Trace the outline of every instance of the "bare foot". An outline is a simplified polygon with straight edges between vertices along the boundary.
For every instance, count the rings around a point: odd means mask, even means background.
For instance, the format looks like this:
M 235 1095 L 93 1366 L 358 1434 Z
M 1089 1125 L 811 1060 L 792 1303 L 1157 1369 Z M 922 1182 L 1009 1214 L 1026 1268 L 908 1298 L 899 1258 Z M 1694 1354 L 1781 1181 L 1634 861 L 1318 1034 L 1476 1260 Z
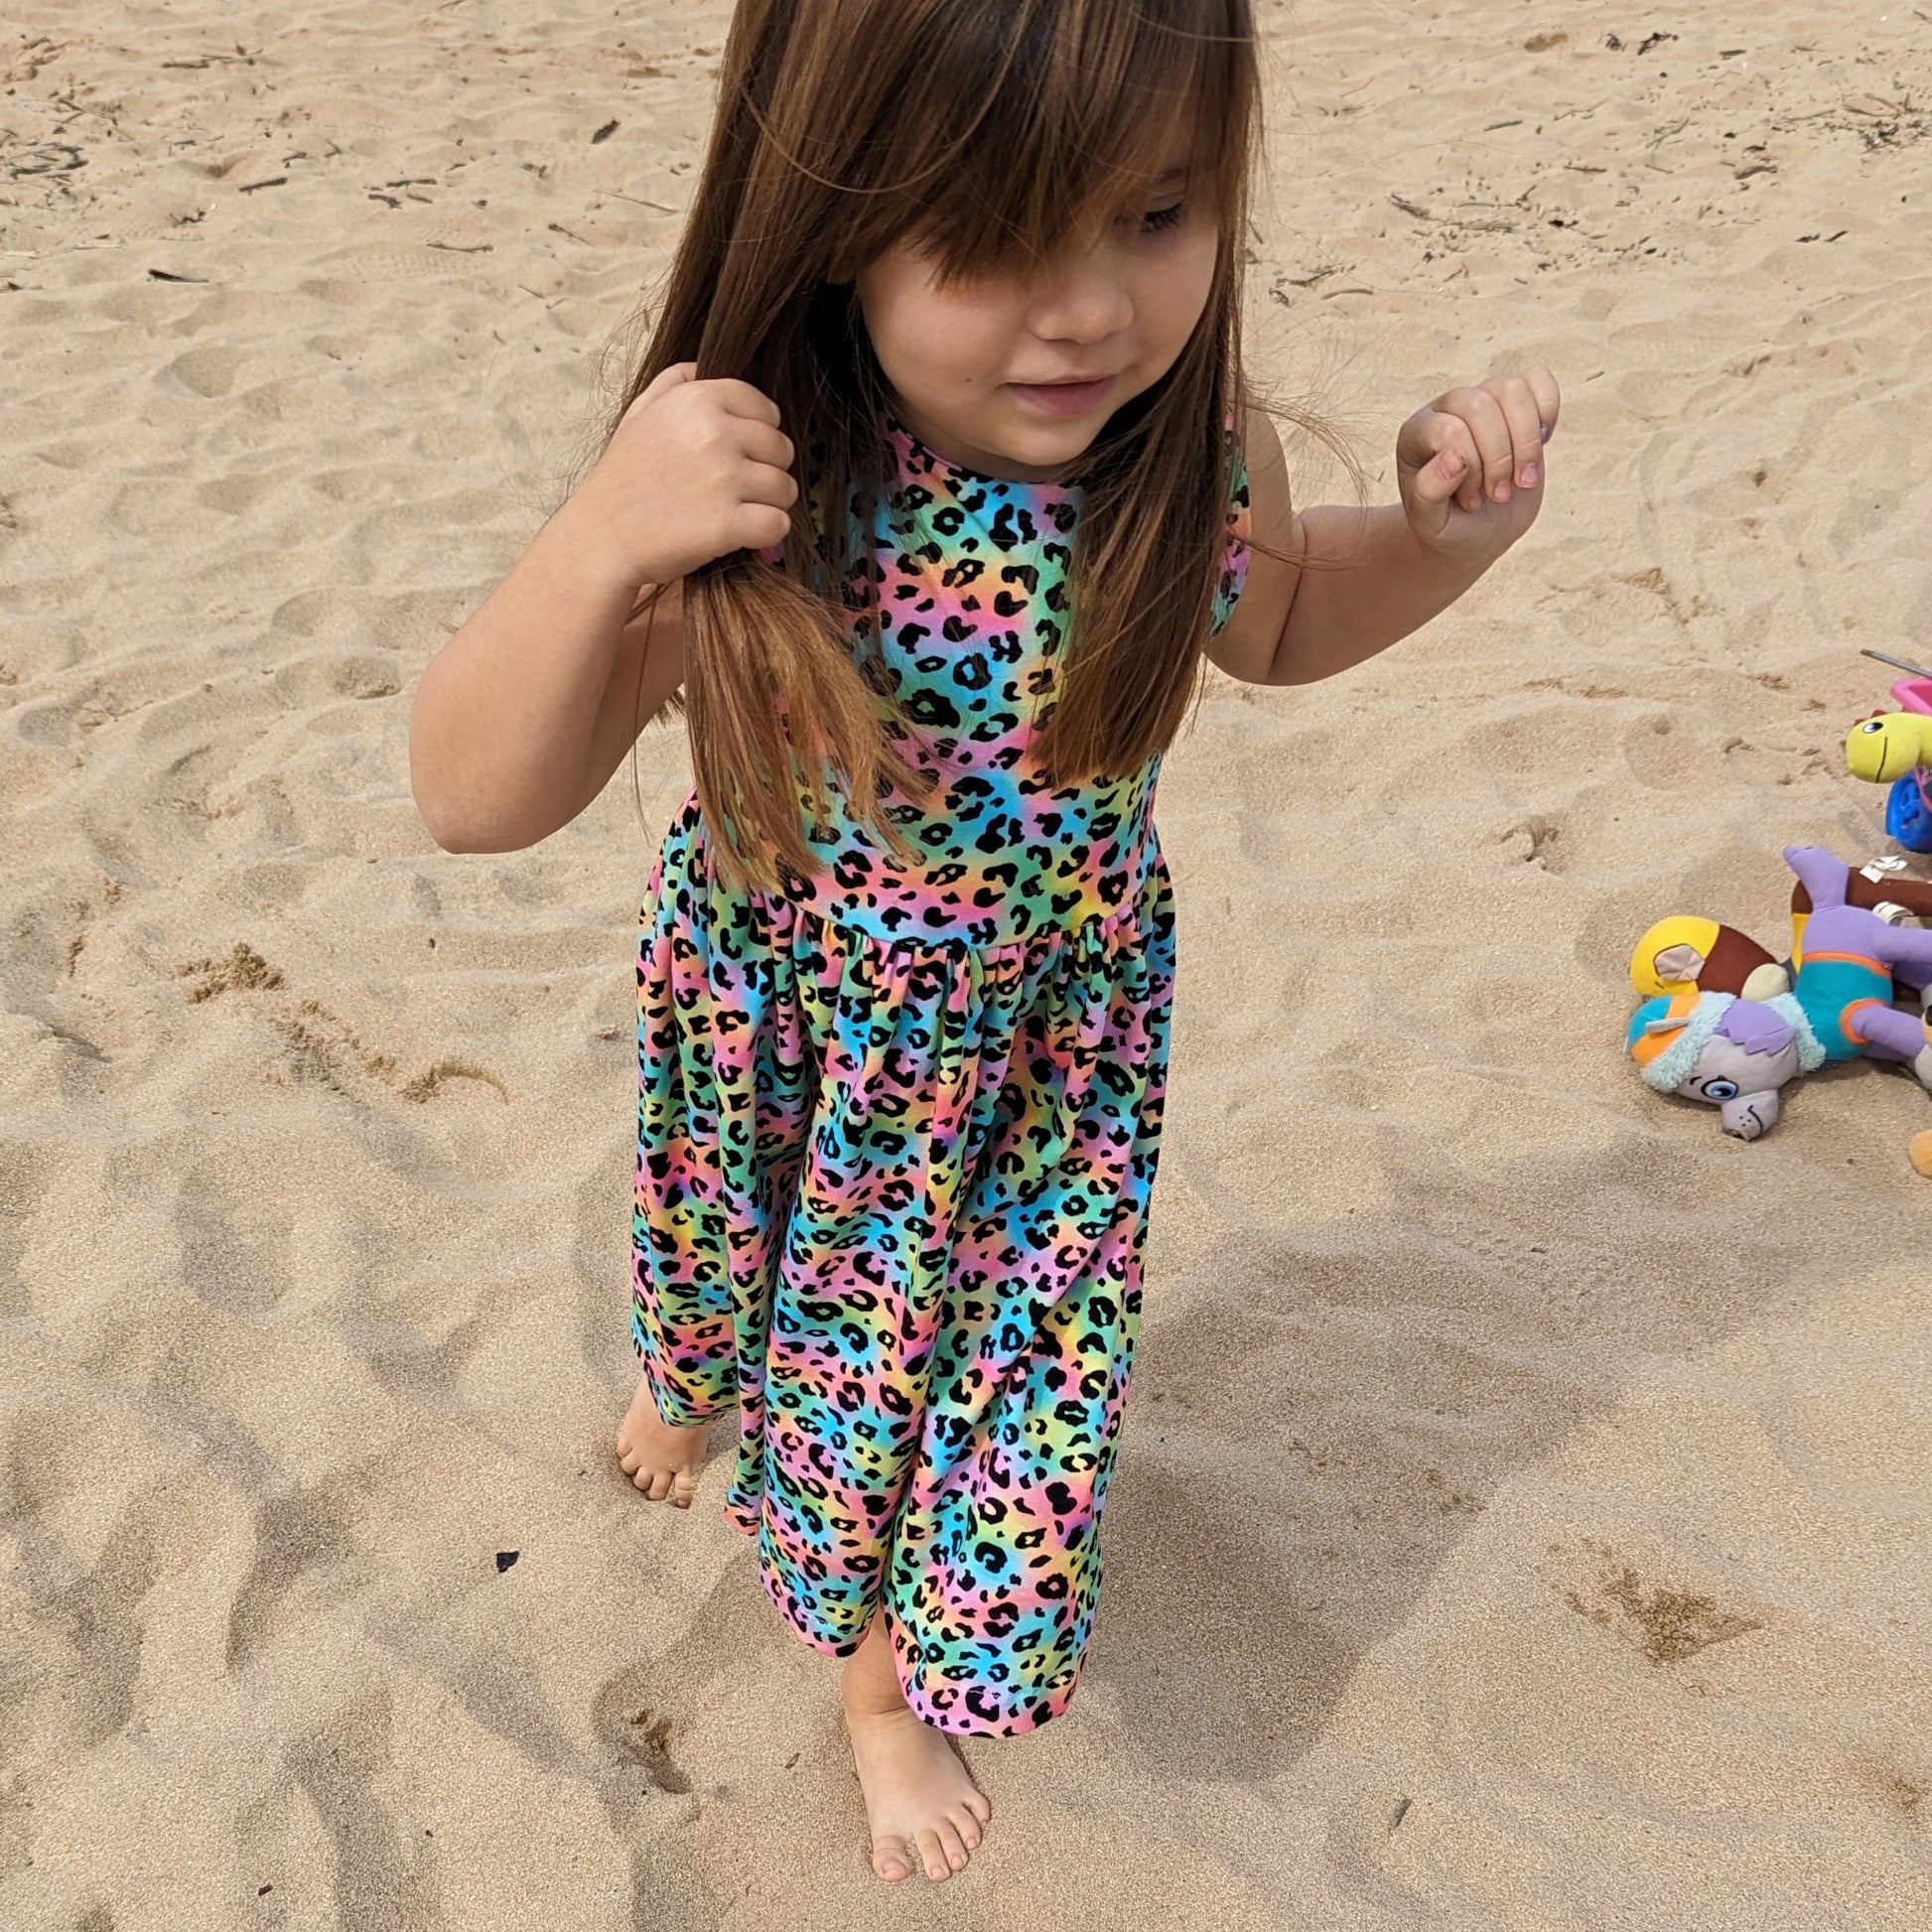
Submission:
M 897 1678 L 882 1614 L 875 1619 L 859 1651 L 847 1663 L 843 1686 L 846 1720 L 869 1819 L 874 1873 L 888 1882 L 901 1881 L 920 1864 L 929 1880 L 944 1880 L 967 1865 L 993 1810 L 943 1733 L 921 1722 L 906 1704 Z
M 704 1462 L 707 1425 L 677 1428 L 664 1424 L 658 1416 L 646 1379 L 641 1377 L 616 1437 L 619 1465 L 648 1500 L 668 1500 L 677 1508 L 688 1508 L 695 1496 L 698 1472 Z

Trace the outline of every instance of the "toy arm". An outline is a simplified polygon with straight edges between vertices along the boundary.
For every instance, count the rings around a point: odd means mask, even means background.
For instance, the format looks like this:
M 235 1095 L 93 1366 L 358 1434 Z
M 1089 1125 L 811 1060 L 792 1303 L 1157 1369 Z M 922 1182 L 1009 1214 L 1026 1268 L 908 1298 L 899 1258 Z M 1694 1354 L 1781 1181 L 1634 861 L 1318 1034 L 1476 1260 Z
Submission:
M 1851 868 L 1824 847 L 1791 847 L 1784 848 L 1785 860 L 1811 897 L 1815 908 L 1823 910 L 1843 906 L 1847 903 L 1847 883 Z

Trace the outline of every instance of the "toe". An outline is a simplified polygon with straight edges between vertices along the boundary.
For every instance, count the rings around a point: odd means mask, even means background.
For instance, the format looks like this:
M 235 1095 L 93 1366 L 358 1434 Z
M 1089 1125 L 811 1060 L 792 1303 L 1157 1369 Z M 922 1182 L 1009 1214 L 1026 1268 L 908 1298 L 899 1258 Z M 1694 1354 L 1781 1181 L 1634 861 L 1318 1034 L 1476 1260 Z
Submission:
M 941 1848 L 937 1832 L 929 1828 L 916 1834 L 916 1845 L 927 1879 L 934 1881 L 943 1881 L 951 1875 L 951 1868 Z
M 662 1500 L 669 1494 L 671 1485 L 670 1471 L 659 1469 L 651 1472 L 645 1492 L 648 1499 L 655 1501 Z
M 963 1801 L 964 1807 L 978 1822 L 982 1829 L 990 1823 L 993 1809 L 991 1802 L 984 1793 L 975 1788 Z
M 960 1833 L 951 1821 L 947 1819 L 938 1826 L 935 1834 L 939 1842 L 940 1849 L 950 1870 L 956 1872 L 964 1869 L 970 1859 L 970 1852 L 964 1842 Z
M 900 1847 L 890 1844 L 875 1846 L 872 1863 L 876 1875 L 887 1882 L 898 1882 L 909 1876 L 909 1869 Z
M 671 1498 L 674 1505 L 681 1508 L 689 1508 L 695 1497 L 697 1485 L 695 1473 L 688 1470 L 680 1470 L 673 1475 Z
M 980 1822 L 963 1803 L 949 1815 L 948 1822 L 968 1852 L 976 1850 L 980 1843 L 982 1835 Z

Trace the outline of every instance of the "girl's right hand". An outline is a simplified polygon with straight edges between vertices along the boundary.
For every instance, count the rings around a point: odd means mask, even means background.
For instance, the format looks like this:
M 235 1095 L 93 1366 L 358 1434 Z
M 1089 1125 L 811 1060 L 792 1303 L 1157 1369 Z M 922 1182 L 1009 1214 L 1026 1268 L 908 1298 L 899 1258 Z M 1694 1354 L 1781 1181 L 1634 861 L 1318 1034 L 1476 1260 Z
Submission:
M 596 528 L 599 548 L 637 588 L 672 583 L 713 560 L 741 549 L 765 550 L 784 541 L 799 485 L 790 472 L 795 453 L 774 403 L 751 384 L 735 379 L 697 379 L 695 363 L 685 362 L 664 369 L 628 407 L 604 452 L 571 500 Z

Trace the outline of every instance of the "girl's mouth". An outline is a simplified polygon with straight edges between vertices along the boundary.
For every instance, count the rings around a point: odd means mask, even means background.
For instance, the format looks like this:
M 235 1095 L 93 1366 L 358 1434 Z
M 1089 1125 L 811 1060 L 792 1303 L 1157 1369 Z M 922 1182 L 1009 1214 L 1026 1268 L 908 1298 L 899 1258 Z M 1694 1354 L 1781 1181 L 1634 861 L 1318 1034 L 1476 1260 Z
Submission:
M 1006 386 L 1028 407 L 1049 416 L 1075 416 L 1090 411 L 1104 400 L 1114 385 L 1116 378 L 1110 374 L 1081 381 L 1042 383 L 1012 382 Z

